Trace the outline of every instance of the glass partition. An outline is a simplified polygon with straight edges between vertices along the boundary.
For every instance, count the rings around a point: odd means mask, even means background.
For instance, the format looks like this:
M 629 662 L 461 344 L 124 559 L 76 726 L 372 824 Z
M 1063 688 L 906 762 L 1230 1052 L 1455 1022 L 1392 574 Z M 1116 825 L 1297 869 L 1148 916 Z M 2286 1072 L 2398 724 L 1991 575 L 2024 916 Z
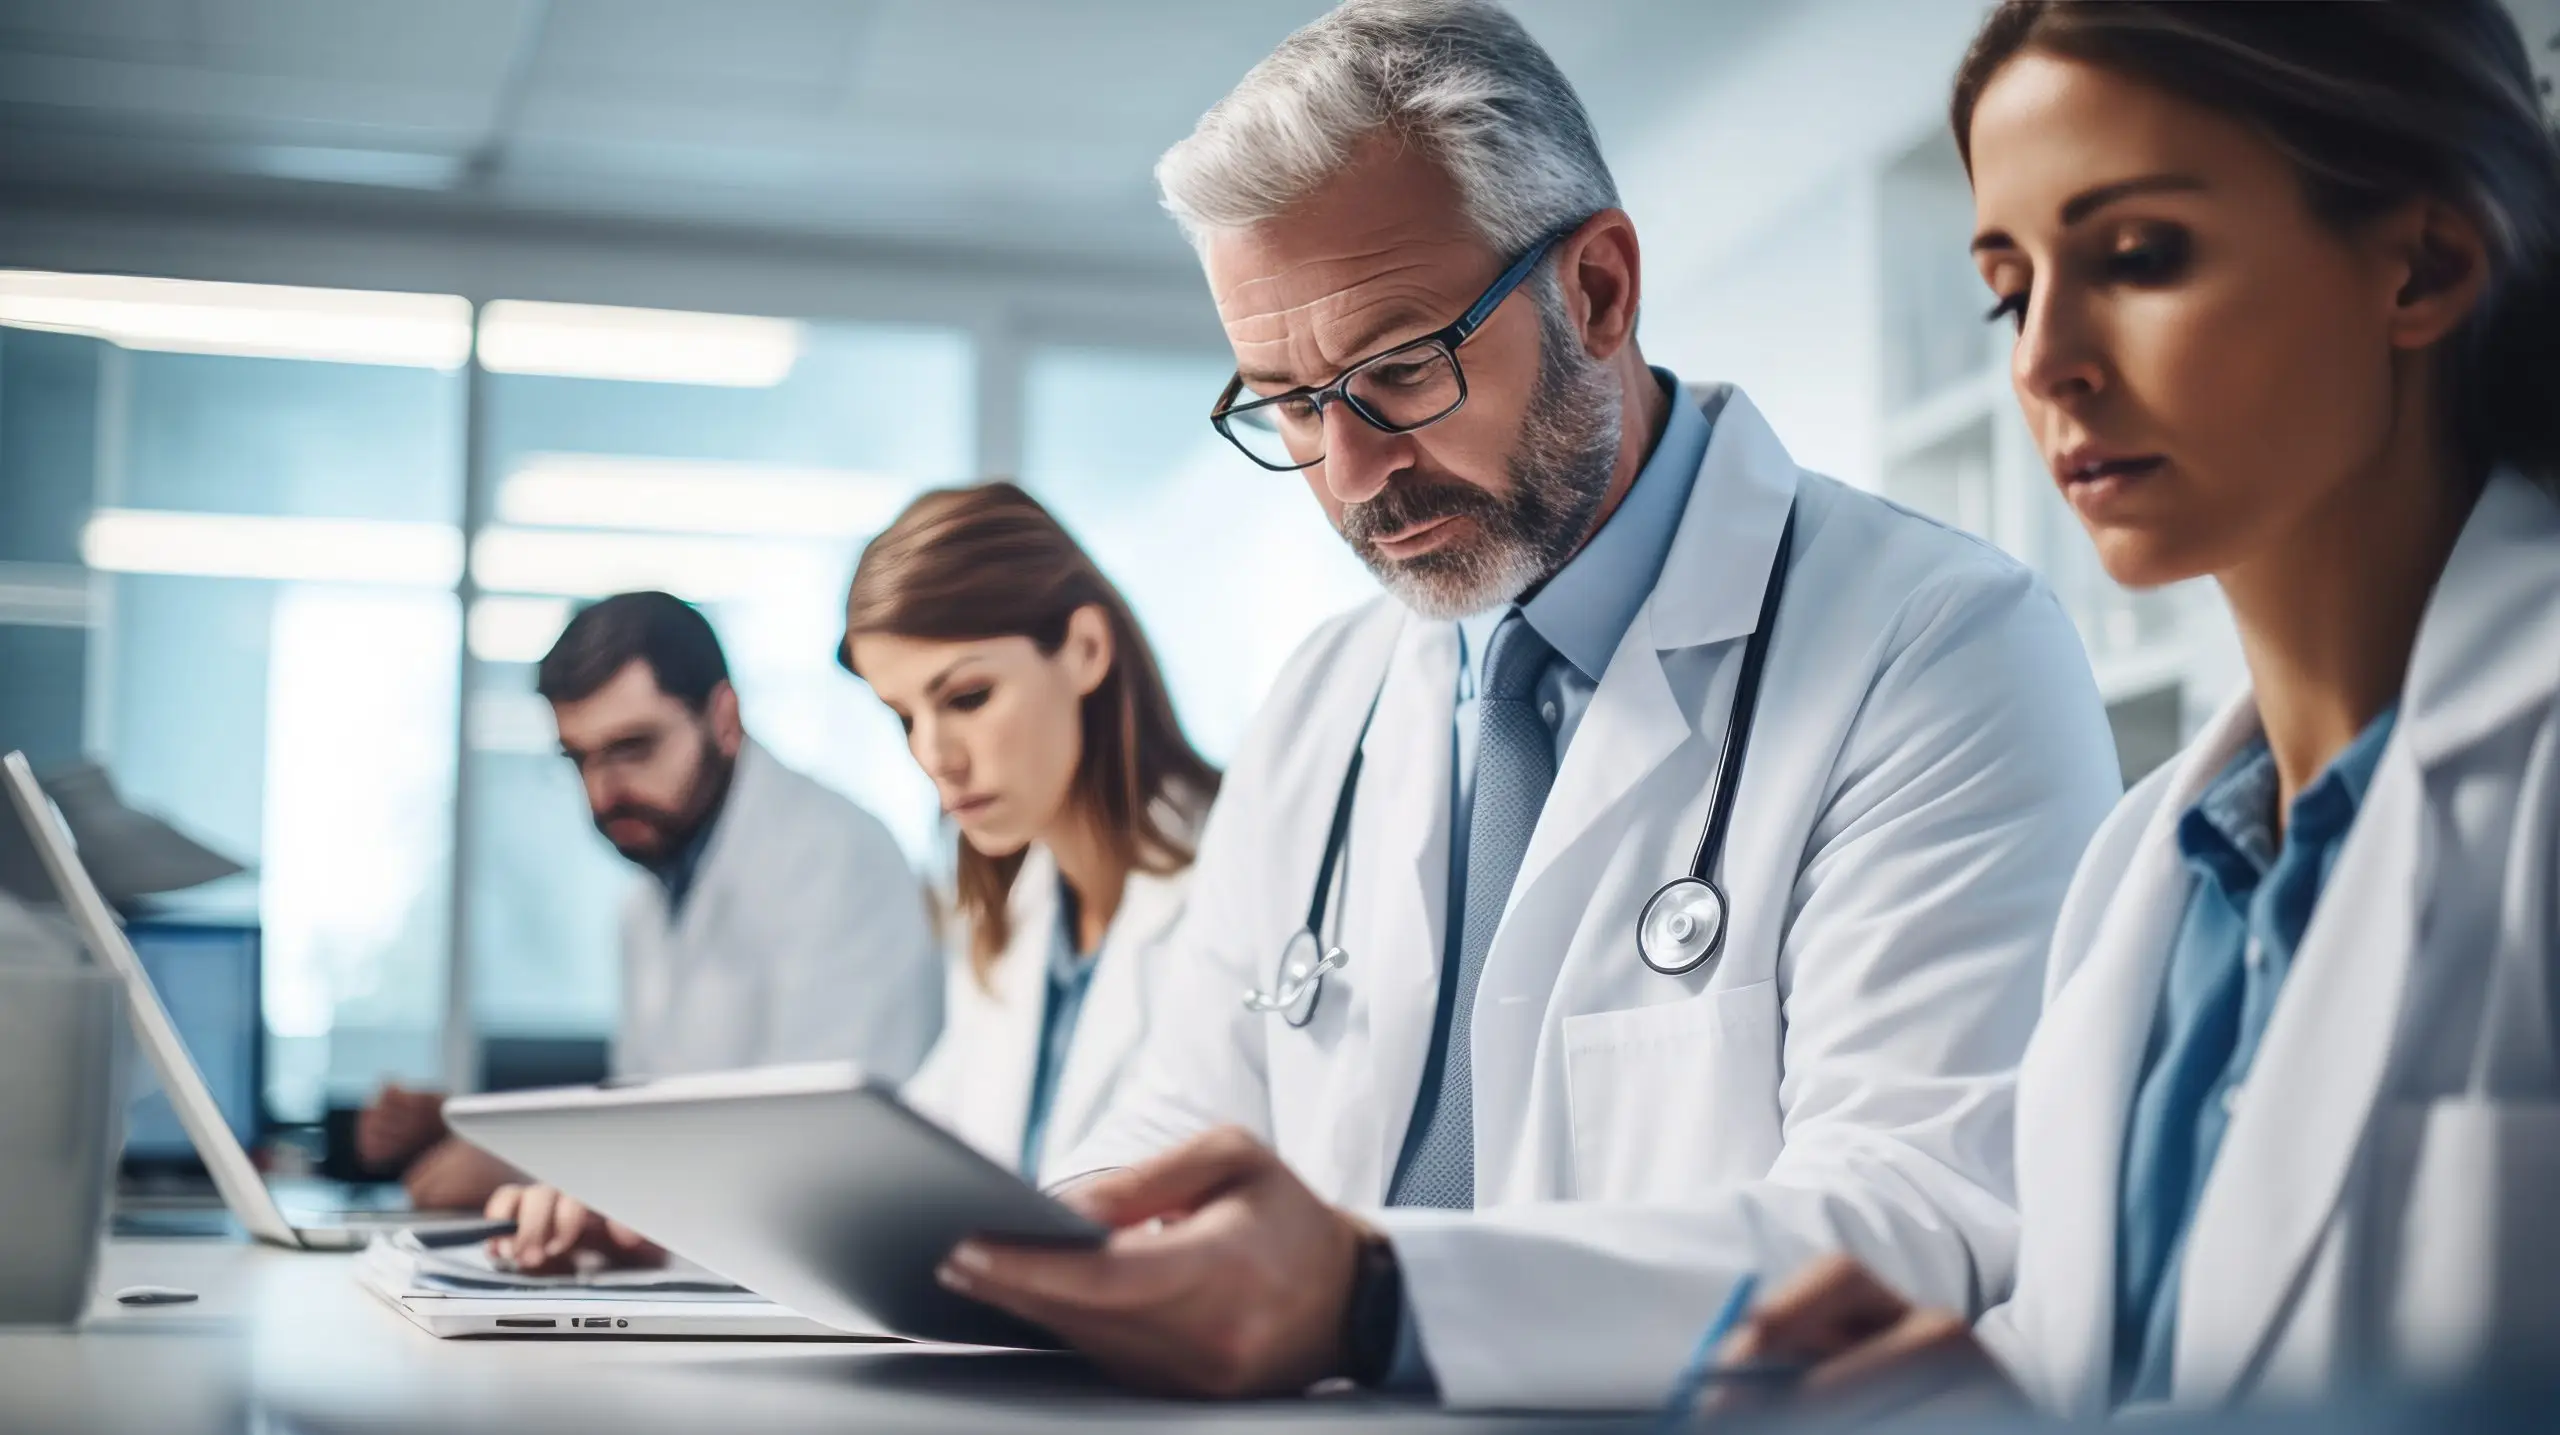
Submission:
M 0 272 L 0 739 L 56 764 L 87 751 L 107 761 L 130 798 L 254 869 L 177 900 L 182 913 L 258 920 L 265 932 L 271 1106 L 289 1120 L 365 1096 L 380 1079 L 443 1080 L 450 960 L 466 960 L 473 1030 L 503 1038 L 607 1035 L 619 1001 L 618 915 L 639 876 L 594 831 L 532 672 L 578 603 L 628 588 L 661 587 L 700 604 L 723 636 L 751 735 L 782 760 L 874 810 L 924 871 L 946 869 L 948 836 L 894 719 L 831 660 L 858 548 L 921 489 L 976 477 L 981 386 L 972 339 L 959 330 L 494 301 L 475 313 L 459 298 Z M 1047 346 L 1025 354 L 1017 400 L 1024 483 L 1048 502 L 1124 589 L 1159 651 L 1187 727 L 1212 760 L 1226 762 L 1282 664 L 1315 625 L 1376 591 L 1296 477 L 1254 469 L 1204 421 L 1228 365 L 1217 352 Z M 465 503 L 465 433 L 477 431 L 480 491 Z M 454 933 L 456 852 L 468 924 Z M 475 338 L 486 374 L 465 377 Z
M 381 1078 L 438 1079 L 448 952 L 459 655 L 463 401 L 469 306 L 454 297 L 0 271 L 0 543 L 10 631 L 0 646 L 0 720 L 50 768 L 84 753 L 106 763 L 127 800 L 249 867 L 240 877 L 157 900 L 159 908 L 262 927 L 270 1108 L 286 1119 L 314 1119 L 331 1093 L 358 1094 Z

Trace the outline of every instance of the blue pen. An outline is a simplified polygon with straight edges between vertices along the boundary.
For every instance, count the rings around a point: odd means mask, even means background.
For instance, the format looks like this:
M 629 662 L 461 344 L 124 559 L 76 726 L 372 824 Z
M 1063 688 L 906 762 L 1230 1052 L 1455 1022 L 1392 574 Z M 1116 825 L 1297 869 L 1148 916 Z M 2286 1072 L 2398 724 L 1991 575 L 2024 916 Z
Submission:
M 1736 1281 L 1717 1313 L 1700 1338 L 1674 1384 L 1656 1427 L 1664 1435 L 1684 1429 L 1690 1412 L 1713 1373 L 1712 1363 L 1715 1353 L 1747 1312 L 1757 1287 L 1758 1276 L 1748 1272 Z

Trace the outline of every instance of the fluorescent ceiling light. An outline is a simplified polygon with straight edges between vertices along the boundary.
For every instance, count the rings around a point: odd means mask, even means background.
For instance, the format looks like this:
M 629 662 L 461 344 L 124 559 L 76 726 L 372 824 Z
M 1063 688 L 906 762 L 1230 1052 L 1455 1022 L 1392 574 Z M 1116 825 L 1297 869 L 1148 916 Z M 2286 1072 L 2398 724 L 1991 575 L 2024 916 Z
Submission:
M 574 597 L 598 597 L 626 591 L 660 589 L 695 602 L 714 602 L 740 597 L 768 587 L 795 560 L 794 545 L 735 538 L 706 538 L 656 534 L 598 533 L 495 526 L 481 534 L 471 549 L 471 570 L 482 588 L 492 591 Z
M 785 319 L 500 299 L 482 307 L 477 348 L 481 364 L 492 372 L 733 387 L 772 387 L 790 376 L 805 341 L 801 324 Z
M 533 455 L 502 483 L 497 506 L 501 519 L 514 524 L 841 540 L 867 537 L 888 525 L 912 485 L 890 476 L 848 470 L 596 455 L 548 453 Z
M 409 189 L 432 190 L 452 188 L 467 170 L 467 158 L 459 154 L 306 146 L 259 146 L 248 151 L 247 166 L 259 173 L 292 180 Z
M 458 529 L 442 524 L 101 508 L 90 519 L 80 543 L 84 560 L 93 569 L 113 572 L 279 581 L 452 587 L 462 574 L 463 547 Z
M 525 664 L 538 663 L 550 650 L 571 617 L 571 603 L 562 597 L 490 596 L 474 601 L 468 613 L 466 627 L 468 648 L 473 657 L 483 662 Z
M 83 332 L 132 349 L 453 369 L 461 367 L 470 352 L 471 307 L 459 296 L 324 289 L 167 279 L 0 270 L 0 324 Z

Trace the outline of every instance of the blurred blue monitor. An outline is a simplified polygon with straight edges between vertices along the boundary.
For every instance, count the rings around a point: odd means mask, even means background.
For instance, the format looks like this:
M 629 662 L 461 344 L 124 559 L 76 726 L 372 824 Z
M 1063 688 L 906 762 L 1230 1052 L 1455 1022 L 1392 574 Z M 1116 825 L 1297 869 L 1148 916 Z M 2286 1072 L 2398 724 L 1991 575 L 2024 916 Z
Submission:
M 230 1129 L 246 1147 L 262 1135 L 263 1037 L 260 933 L 258 927 L 141 919 L 126 928 L 133 946 Z M 182 1168 L 201 1165 L 148 1059 L 135 1042 L 124 1161 L 129 1168 Z

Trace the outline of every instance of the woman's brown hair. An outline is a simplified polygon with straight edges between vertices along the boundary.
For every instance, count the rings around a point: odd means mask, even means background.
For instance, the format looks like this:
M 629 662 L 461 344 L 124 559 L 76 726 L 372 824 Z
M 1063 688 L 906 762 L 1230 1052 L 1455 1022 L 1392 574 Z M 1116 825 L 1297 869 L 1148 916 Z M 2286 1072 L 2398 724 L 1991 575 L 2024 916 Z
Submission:
M 942 642 L 1028 637 L 1044 655 L 1060 650 L 1073 614 L 1086 606 L 1102 611 L 1113 641 L 1111 669 L 1082 703 L 1082 754 L 1070 797 L 1131 869 L 1161 874 L 1185 868 L 1195 856 L 1191 828 L 1217 791 L 1221 774 L 1197 752 L 1183 732 L 1154 654 L 1124 597 L 1049 510 L 1012 482 L 997 481 L 922 494 L 865 547 L 851 583 L 844 657 L 849 665 L 851 639 L 867 633 Z M 971 967 L 983 985 L 1011 936 L 1008 900 L 1024 854 L 990 858 L 962 840 L 958 843 L 955 896 L 971 932 Z
M 2093 65 L 2241 121 L 2293 163 L 2314 213 L 2342 231 L 2416 197 L 2457 205 L 2479 226 L 2490 253 L 2490 283 L 2479 306 L 2449 343 L 2442 368 L 2444 421 L 2471 475 L 2507 463 L 2550 484 L 2560 479 L 2560 192 L 2560 159 L 2523 40 L 2500 0 L 2294 0 L 2290 3 L 2190 3 L 2186 0 L 2009 0 L 1989 14 L 1958 71 L 1949 110 L 1955 141 L 1970 170 L 1970 122 L 1985 88 L 2011 60 L 2031 50 Z

